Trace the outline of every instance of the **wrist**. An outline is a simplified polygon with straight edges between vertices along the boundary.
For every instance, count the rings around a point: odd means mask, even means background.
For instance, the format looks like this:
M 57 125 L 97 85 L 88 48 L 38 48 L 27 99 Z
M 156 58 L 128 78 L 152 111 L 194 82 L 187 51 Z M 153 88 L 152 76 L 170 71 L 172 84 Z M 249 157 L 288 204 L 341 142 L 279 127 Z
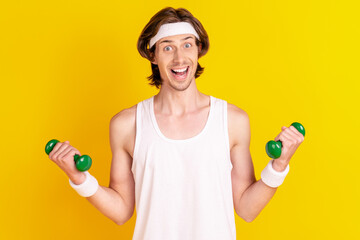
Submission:
M 79 185 L 83 183 L 86 179 L 86 176 L 84 172 L 79 172 L 77 173 L 72 175 L 68 175 L 69 178 L 74 184 Z
M 272 166 L 274 170 L 278 172 L 282 172 L 286 170 L 284 169 L 286 169 L 288 165 L 288 161 L 283 160 L 279 159 L 274 159 L 272 163 Z
M 265 167 L 261 173 L 261 178 L 264 183 L 269 186 L 275 188 L 281 185 L 289 171 L 289 163 L 286 167 L 285 170 L 281 171 L 278 171 L 273 168 L 274 159 L 270 160 L 266 167 Z
M 85 175 L 85 180 L 84 182 L 80 184 L 76 184 L 69 179 L 69 182 L 72 188 L 80 195 L 84 197 L 89 197 L 95 194 L 99 187 L 98 181 L 97 181 L 95 177 L 94 177 L 87 171 L 83 172 Z

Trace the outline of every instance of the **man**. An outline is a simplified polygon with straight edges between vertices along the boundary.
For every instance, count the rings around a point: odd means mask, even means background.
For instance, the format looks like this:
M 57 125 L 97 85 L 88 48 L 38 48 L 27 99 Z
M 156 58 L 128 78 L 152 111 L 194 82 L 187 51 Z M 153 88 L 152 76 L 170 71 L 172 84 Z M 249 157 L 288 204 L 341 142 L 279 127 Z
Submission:
M 207 33 L 199 21 L 185 9 L 165 8 L 153 16 L 140 35 L 138 42 L 138 49 L 141 55 L 151 61 L 153 73 L 150 77 L 151 84 L 161 89 L 158 94 L 116 114 L 110 121 L 110 143 L 113 156 L 112 161 L 109 187 L 99 186 L 97 180 L 87 172 L 83 173 L 76 170 L 73 160 L 73 155 L 81 153 L 67 142 L 57 144 L 49 156 L 68 176 L 72 187 L 82 196 L 86 197 L 97 209 L 116 223 L 122 225 L 132 217 L 136 203 L 137 216 L 133 239 L 167 240 L 178 239 L 215 239 L 236 239 L 234 211 L 247 222 L 253 221 L 270 200 L 283 181 L 289 170 L 289 161 L 304 138 L 294 127 L 284 127 L 274 141 L 281 140 L 283 145 L 281 157 L 270 161 L 262 173 L 262 178 L 256 182 L 252 160 L 249 150 L 250 140 L 250 130 L 249 117 L 245 111 L 223 100 L 202 93 L 197 89 L 195 80 L 204 70 L 198 62 L 198 58 L 206 54 L 209 44 Z

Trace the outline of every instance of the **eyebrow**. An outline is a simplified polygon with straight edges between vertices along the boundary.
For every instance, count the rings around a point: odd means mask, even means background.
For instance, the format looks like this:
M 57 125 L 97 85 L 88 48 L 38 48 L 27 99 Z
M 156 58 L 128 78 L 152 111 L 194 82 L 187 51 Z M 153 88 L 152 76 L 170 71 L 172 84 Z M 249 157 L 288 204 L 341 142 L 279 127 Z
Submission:
M 160 42 L 159 45 L 163 43 L 170 43 L 174 41 L 168 40 L 164 40 Z M 181 39 L 181 41 L 184 41 L 191 38 L 194 39 L 194 37 L 192 36 L 188 36 L 188 37 L 183 38 L 185 39 Z

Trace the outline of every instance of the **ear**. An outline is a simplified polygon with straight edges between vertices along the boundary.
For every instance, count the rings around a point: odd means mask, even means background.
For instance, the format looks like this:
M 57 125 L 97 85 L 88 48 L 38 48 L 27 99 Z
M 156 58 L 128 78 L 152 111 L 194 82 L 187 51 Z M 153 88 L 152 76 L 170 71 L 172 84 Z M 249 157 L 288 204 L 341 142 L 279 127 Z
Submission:
M 157 60 L 155 54 L 156 53 L 150 53 L 150 55 L 152 59 L 151 63 L 157 65 Z
M 202 48 L 202 43 L 200 43 L 198 47 L 198 55 L 200 55 Z
M 202 44 L 200 43 L 198 47 L 198 57 L 200 57 L 200 55 L 202 48 Z

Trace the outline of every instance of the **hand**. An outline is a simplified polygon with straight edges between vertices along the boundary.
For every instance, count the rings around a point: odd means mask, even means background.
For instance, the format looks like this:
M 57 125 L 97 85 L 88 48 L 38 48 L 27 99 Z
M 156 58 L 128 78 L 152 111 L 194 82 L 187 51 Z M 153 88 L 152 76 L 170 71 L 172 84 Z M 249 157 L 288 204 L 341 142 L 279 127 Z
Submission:
M 296 150 L 304 140 L 304 136 L 299 132 L 297 130 L 294 126 L 287 127 L 283 126 L 282 128 L 282 132 L 273 140 L 278 141 L 279 139 L 282 143 L 281 157 L 274 159 L 273 166 L 274 170 L 279 171 L 284 171 L 290 160 L 294 154 Z
M 76 164 L 75 166 L 74 158 L 75 154 L 82 155 L 79 151 L 69 144 L 69 141 L 62 142 L 57 142 L 53 149 L 49 154 L 49 158 L 62 169 L 74 184 L 79 184 L 85 180 L 85 174 L 76 169 Z

